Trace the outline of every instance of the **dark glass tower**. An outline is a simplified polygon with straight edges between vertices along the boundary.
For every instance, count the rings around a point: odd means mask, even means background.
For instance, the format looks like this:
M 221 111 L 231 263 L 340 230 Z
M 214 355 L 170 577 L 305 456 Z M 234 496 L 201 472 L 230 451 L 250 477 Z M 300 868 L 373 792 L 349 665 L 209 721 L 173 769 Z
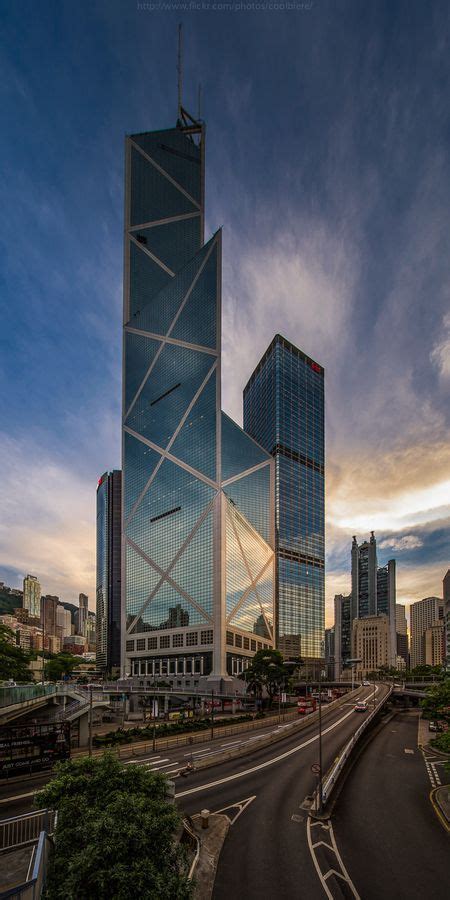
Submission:
M 208 678 L 210 687 L 227 676 L 240 675 L 256 650 L 273 646 L 273 459 L 221 411 L 221 231 L 204 243 L 204 125 L 182 112 L 175 128 L 133 135 L 126 139 L 123 416 L 123 656 L 125 673 L 153 678 L 163 676 L 175 686 L 198 686 L 201 678 Z
M 281 335 L 276 335 L 253 373 L 244 390 L 244 429 L 275 458 L 275 486 L 277 645 L 286 655 L 301 655 L 305 660 L 322 658 L 324 654 L 324 556 L 325 548 L 324 525 L 324 369 Z
M 96 660 L 98 667 L 109 673 L 120 667 L 121 627 L 121 487 L 122 474 L 119 469 L 109 473 L 104 473 L 99 480 L 97 490 L 97 567 L 96 590 Z

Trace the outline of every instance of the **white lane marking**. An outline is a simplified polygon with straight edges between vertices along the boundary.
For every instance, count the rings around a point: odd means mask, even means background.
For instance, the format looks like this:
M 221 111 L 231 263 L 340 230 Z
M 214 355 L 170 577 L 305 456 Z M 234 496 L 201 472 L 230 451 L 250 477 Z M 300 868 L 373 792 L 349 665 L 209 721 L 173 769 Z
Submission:
M 236 802 L 215 812 L 215 814 L 224 814 L 228 810 L 238 808 L 238 812 L 233 818 L 227 817 L 230 822 L 230 826 L 234 824 L 245 809 L 256 799 L 256 795 L 253 795 L 243 800 Z
M 177 761 L 173 761 L 169 763 L 164 765 L 158 766 L 153 768 L 152 771 L 158 771 L 162 769 L 166 769 L 172 767 L 170 766 L 179 765 Z
M 239 741 L 235 741 L 221 744 L 221 747 L 225 747 L 234 746 L 242 743 L 242 740 L 237 740 Z
M 186 796 L 195 793 L 208 790 L 219 785 L 248 775 L 272 765 L 298 752 L 307 746 L 318 740 L 318 733 L 302 743 L 280 755 L 243 771 L 241 771 L 209 783 L 175 794 L 176 798 Z M 322 734 L 323 735 L 333 730 L 349 717 L 354 715 L 352 710 L 326 729 L 323 729 Z
M 157 761 L 161 759 L 161 756 L 153 756 L 151 757 L 139 758 L 128 760 L 124 762 L 125 765 L 134 763 L 136 764 L 151 761 Z
M 11 797 L 4 798 L 0 799 L 0 803 L 7 803 L 11 802 L 25 798 L 34 796 L 37 792 L 41 790 L 43 788 L 36 788 L 36 790 L 34 791 Z
M 308 844 L 315 868 L 325 893 L 330 900 L 333 900 L 333 895 L 328 887 L 326 880 L 334 875 L 346 882 L 356 900 L 360 900 L 359 896 L 340 855 L 336 842 L 331 821 L 325 824 L 319 821 L 312 822 L 310 816 L 308 816 L 307 829 L 307 834 Z M 326 873 L 322 873 L 313 848 L 324 845 L 333 852 L 339 865 L 339 869 L 329 868 Z M 323 841 L 319 841 L 312 845 L 311 829 L 319 825 L 323 830 L 328 831 L 332 846 Z
M 146 763 L 146 766 L 149 767 L 160 765 L 162 763 L 170 762 L 170 758 L 163 758 L 152 762 Z M 173 765 L 173 760 L 172 763 Z
M 207 748 L 205 749 L 196 751 L 192 751 L 188 753 L 185 753 L 184 756 L 195 756 L 199 754 L 206 753 L 208 752 L 209 748 Z
M 432 769 L 435 780 L 439 786 L 440 784 L 441 786 L 441 780 L 439 775 L 437 771 L 435 763 L 431 763 L 431 769 Z

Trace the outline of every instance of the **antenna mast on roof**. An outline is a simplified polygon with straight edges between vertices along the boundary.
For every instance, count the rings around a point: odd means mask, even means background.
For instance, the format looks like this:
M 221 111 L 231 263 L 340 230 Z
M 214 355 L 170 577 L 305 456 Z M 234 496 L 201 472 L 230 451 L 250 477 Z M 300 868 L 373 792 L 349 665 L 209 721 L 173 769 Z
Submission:
M 177 114 L 179 120 L 181 120 L 182 102 L 182 36 L 182 23 L 179 23 L 178 30 L 178 62 L 177 66 L 178 78 L 178 110 Z

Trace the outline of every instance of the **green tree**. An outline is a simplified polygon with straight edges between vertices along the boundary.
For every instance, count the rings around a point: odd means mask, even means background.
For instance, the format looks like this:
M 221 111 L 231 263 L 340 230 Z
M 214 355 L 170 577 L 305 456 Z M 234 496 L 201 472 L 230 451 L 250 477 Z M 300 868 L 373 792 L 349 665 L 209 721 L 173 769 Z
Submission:
M 72 654 L 63 652 L 54 656 L 45 663 L 45 678 L 50 681 L 58 681 L 62 679 L 63 675 L 67 675 L 71 674 L 73 670 L 80 662 L 79 658 L 72 656 Z
M 187 879 L 184 852 L 174 841 L 175 833 L 180 824 L 180 816 L 174 805 L 166 802 L 166 777 L 136 765 L 123 765 L 110 753 L 99 759 L 85 757 L 60 764 L 53 779 L 36 798 L 36 806 L 58 809 L 54 851 L 46 891 L 48 900 L 130 900 L 182 900 L 191 896 L 191 884 Z
M 443 681 L 434 684 L 428 689 L 426 698 L 421 701 L 421 705 L 426 715 L 430 718 L 437 717 L 437 718 L 450 717 L 450 678 L 446 677 Z
M 14 632 L 6 626 L 0 623 L 0 680 L 7 680 L 11 679 L 17 682 L 28 682 L 32 681 L 32 674 L 28 666 L 30 655 L 21 649 L 16 643 L 16 638 Z
M 244 673 L 244 677 L 250 690 L 258 696 L 262 696 L 263 689 L 265 689 L 269 698 L 269 706 L 272 705 L 274 695 L 286 681 L 288 674 L 284 665 L 283 655 L 280 651 L 271 649 L 257 651 L 252 660 L 251 664 Z
M 438 675 L 442 674 L 442 666 L 432 666 L 424 664 L 416 667 L 412 669 L 410 674 L 416 677 Z

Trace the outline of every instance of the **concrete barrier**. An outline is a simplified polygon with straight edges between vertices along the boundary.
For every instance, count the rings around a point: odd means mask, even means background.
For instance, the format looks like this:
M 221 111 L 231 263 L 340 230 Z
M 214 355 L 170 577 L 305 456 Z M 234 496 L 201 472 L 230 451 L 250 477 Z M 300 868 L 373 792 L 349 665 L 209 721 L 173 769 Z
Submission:
M 211 757 L 195 760 L 193 772 L 208 768 L 229 760 L 248 755 L 259 749 L 266 747 L 281 741 L 289 734 L 295 734 L 301 732 L 314 722 L 318 721 L 319 715 L 318 711 L 306 716 L 299 721 L 295 720 L 289 730 L 284 729 L 275 734 L 263 734 L 253 741 L 246 747 L 238 747 L 215 754 Z M 360 688 L 358 688 L 330 703 L 322 706 L 322 719 L 326 718 L 330 712 L 339 708 L 350 700 L 354 699 L 359 692 Z

